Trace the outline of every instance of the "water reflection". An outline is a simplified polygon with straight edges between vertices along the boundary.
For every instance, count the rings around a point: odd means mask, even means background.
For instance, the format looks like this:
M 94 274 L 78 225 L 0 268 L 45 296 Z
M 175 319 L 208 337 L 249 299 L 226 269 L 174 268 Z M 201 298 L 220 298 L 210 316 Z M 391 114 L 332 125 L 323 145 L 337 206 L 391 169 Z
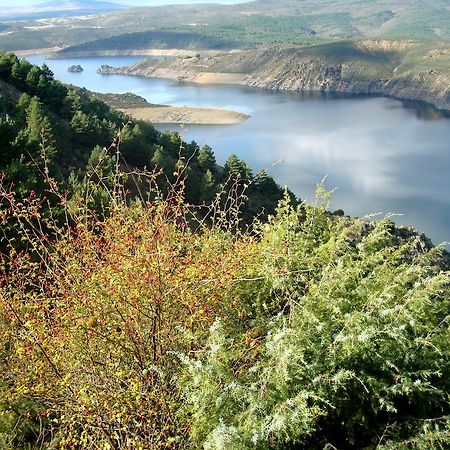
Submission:
M 237 86 L 201 86 L 192 84 L 133 77 L 98 75 L 95 70 L 102 64 L 117 66 L 133 63 L 139 58 L 127 57 L 113 57 L 46 61 L 58 79 L 101 92 L 134 92 L 155 103 L 226 108 L 250 114 L 251 118 L 245 123 L 233 126 L 188 126 L 183 129 L 185 139 L 213 145 L 219 163 L 223 163 L 232 152 L 249 162 L 255 171 L 268 167 L 278 183 L 287 185 L 300 197 L 313 200 L 315 185 L 326 175 L 328 188 L 337 188 L 334 195 L 333 208 L 343 208 L 348 214 L 362 216 L 374 212 L 404 214 L 396 219 L 399 224 L 412 224 L 438 242 L 450 239 L 450 122 L 446 115 L 430 106 L 422 103 L 364 96 L 312 93 L 285 93 L 260 90 Z M 73 64 L 81 64 L 85 70 L 82 74 L 69 74 L 66 67 Z M 180 130 L 180 126 L 159 126 L 160 129 Z M 34 58 L 33 62 L 42 63 L 42 59 Z
M 433 115 L 434 121 L 427 112 L 425 121 L 415 109 L 405 108 L 396 100 L 381 98 L 338 98 L 325 102 L 309 97 L 300 101 L 289 95 L 288 100 L 279 101 L 255 111 L 248 122 L 231 128 L 190 126 L 184 137 L 201 143 L 212 142 L 221 163 L 233 152 L 248 160 L 255 170 L 270 167 L 275 160 L 280 162 L 269 170 L 279 182 L 287 185 L 302 197 L 313 200 L 315 184 L 326 175 L 329 188 L 337 187 L 334 197 L 334 206 L 354 215 L 364 215 L 371 212 L 396 213 L 404 214 L 396 219 L 399 224 L 412 224 L 429 234 L 436 242 L 450 239 L 450 204 L 448 171 L 450 167 L 450 122 L 440 114 Z
M 401 107 L 409 110 L 415 114 L 417 118 L 424 120 L 436 120 L 444 118 L 450 118 L 450 112 L 436 109 L 433 105 L 430 105 L 426 103 L 410 100 L 401 100 L 399 105 L 391 107 Z

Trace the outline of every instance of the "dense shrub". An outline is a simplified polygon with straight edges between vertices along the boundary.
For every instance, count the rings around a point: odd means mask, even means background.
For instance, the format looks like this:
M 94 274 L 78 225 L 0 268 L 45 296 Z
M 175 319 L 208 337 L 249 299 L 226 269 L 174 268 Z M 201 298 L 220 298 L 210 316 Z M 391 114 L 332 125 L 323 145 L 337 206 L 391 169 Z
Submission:
M 280 205 L 277 217 L 262 227 L 256 252 L 265 256 L 263 263 L 257 267 L 254 281 L 247 284 L 237 303 L 251 303 L 254 309 L 248 328 L 238 331 L 234 325 L 218 319 L 210 330 L 208 344 L 192 358 L 186 360 L 184 392 L 192 418 L 191 436 L 195 446 L 207 449 L 328 448 L 447 448 L 450 444 L 449 424 L 450 352 L 449 314 L 450 310 L 450 276 L 440 248 L 431 249 L 423 237 L 399 232 L 388 219 L 372 224 L 361 221 L 329 217 L 321 207 L 306 207 L 306 218 L 285 203 Z
M 218 449 L 351 448 L 446 448 L 449 444 L 449 277 L 446 254 L 414 233 L 396 229 L 388 219 L 373 223 L 329 215 L 325 205 L 291 207 L 288 196 L 280 203 L 276 216 L 246 232 L 239 231 L 235 211 L 221 211 L 219 198 L 207 213 L 189 209 L 179 189 L 170 190 L 165 198 L 156 191 L 149 201 L 129 201 L 113 188 L 107 217 L 78 205 L 66 204 L 67 224 L 40 215 L 42 199 L 34 197 L 19 201 L 2 187 L 1 221 L 13 219 L 20 225 L 18 235 L 24 246 L 11 241 L 8 254 L 2 254 L 0 290 L 0 442 L 3 448 L 159 449 L 195 448 Z
M 181 448 L 187 440 L 188 427 L 177 414 L 181 398 L 176 379 L 180 371 L 179 354 L 188 354 L 198 348 L 214 318 L 219 316 L 230 322 L 238 320 L 233 301 L 233 280 L 248 269 L 241 261 L 251 262 L 253 249 L 249 237 L 236 238 L 226 231 L 206 229 L 198 222 L 199 233 L 193 233 L 187 225 L 188 214 L 174 191 L 170 192 L 167 200 L 159 199 L 147 204 L 113 199 L 108 217 L 101 217 L 77 206 L 77 215 L 68 207 L 71 225 L 61 226 L 47 218 L 39 218 L 39 202 L 31 198 L 23 203 L 15 201 L 13 196 L 3 190 L 4 219 L 11 215 L 20 223 L 20 236 L 27 241 L 28 251 L 17 252 L 15 242 L 11 243 L 9 255 L 2 258 L 2 279 L 0 287 L 0 339 L 2 343 L 0 401 L 4 422 L 0 434 L 6 440 L 10 434 L 12 448 L 27 440 L 53 444 L 63 448 L 116 448 Z

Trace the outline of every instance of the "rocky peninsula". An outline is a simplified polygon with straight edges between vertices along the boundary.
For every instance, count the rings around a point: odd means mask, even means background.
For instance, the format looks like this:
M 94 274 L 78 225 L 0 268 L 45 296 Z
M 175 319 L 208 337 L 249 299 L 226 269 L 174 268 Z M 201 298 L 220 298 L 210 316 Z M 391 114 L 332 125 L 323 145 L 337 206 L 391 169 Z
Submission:
M 289 48 L 280 46 L 246 51 L 235 53 L 231 52 L 209 57 L 181 57 L 164 61 L 149 60 L 129 66 L 118 68 L 103 66 L 98 70 L 102 74 L 121 74 L 171 79 L 199 83 L 213 83 L 217 84 L 232 83 L 277 90 L 334 92 L 388 96 L 403 99 L 423 101 L 430 103 L 443 110 L 450 110 L 450 47 L 448 43 L 435 42 L 431 44 L 412 40 L 393 41 L 387 40 L 363 40 L 359 41 L 346 41 L 320 45 Z
M 156 124 L 188 124 L 211 125 L 230 125 L 245 122 L 249 117 L 248 115 L 233 111 L 221 109 L 193 107 L 182 107 L 154 104 L 149 102 L 141 96 L 132 93 L 116 94 L 106 94 L 88 91 L 84 89 L 80 89 L 81 92 L 90 97 L 96 98 L 112 107 L 121 111 L 135 119 L 140 120 L 144 120 Z

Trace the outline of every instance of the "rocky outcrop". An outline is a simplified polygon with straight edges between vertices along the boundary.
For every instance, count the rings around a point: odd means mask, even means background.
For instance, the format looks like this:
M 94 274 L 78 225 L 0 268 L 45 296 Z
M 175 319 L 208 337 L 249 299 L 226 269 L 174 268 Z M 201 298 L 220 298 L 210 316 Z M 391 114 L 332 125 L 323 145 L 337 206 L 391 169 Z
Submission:
M 73 65 L 68 68 L 68 72 L 75 73 L 80 73 L 84 71 L 84 70 L 81 65 Z
M 406 74 L 388 79 L 364 79 L 354 76 L 355 67 L 344 65 L 338 65 L 328 66 L 319 61 L 300 62 L 298 69 L 286 72 L 280 76 L 267 76 L 263 74 L 253 74 L 246 78 L 245 83 L 250 86 L 267 89 L 282 90 L 307 91 L 335 92 L 361 94 L 379 95 L 411 100 L 424 101 L 430 103 L 443 110 L 450 110 L 450 77 L 432 70 L 420 72 L 416 74 Z
M 267 75 L 258 73 L 252 74 L 246 78 L 246 84 L 255 87 L 261 87 L 266 89 L 281 90 L 308 91 L 317 91 L 328 92 L 345 91 L 346 85 L 343 75 L 343 70 L 345 70 L 342 65 L 337 65 L 329 66 L 320 61 L 302 61 L 294 68 L 290 70 L 280 68 L 281 73 L 278 72 Z
M 108 65 L 102 65 L 97 69 L 97 73 L 102 74 L 109 74 L 120 73 L 118 70 L 118 69 Z

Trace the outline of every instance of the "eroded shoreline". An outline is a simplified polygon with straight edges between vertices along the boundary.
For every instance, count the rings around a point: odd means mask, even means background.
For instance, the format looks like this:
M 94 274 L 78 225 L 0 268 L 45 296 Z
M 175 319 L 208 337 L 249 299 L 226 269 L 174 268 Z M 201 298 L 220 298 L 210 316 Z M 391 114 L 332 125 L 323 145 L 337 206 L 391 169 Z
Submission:
M 116 94 L 111 93 L 107 94 L 89 91 L 81 88 L 79 92 L 95 98 L 124 113 L 135 119 L 140 120 L 148 121 L 155 124 L 180 124 L 203 125 L 231 125 L 245 122 L 250 116 L 243 113 L 217 108 L 195 107 L 162 105 L 149 103 L 146 99 L 138 95 L 132 93 Z
M 236 53 L 225 53 L 208 57 L 178 57 L 170 60 L 160 61 L 148 60 L 128 66 L 116 68 L 103 65 L 99 73 L 129 75 L 176 80 L 204 84 L 236 84 L 272 90 L 288 91 L 337 93 L 385 96 L 402 100 L 409 100 L 426 102 L 443 111 L 450 111 L 450 46 L 444 43 L 438 43 L 432 46 L 413 41 L 361 40 L 306 47 L 286 48 L 266 48 Z
M 155 124 L 185 124 L 208 125 L 231 125 L 245 122 L 249 117 L 248 115 L 233 111 L 221 109 L 207 108 L 181 107 L 171 106 L 158 106 L 154 107 L 132 108 L 121 108 L 120 110 L 135 119 L 148 121 Z

